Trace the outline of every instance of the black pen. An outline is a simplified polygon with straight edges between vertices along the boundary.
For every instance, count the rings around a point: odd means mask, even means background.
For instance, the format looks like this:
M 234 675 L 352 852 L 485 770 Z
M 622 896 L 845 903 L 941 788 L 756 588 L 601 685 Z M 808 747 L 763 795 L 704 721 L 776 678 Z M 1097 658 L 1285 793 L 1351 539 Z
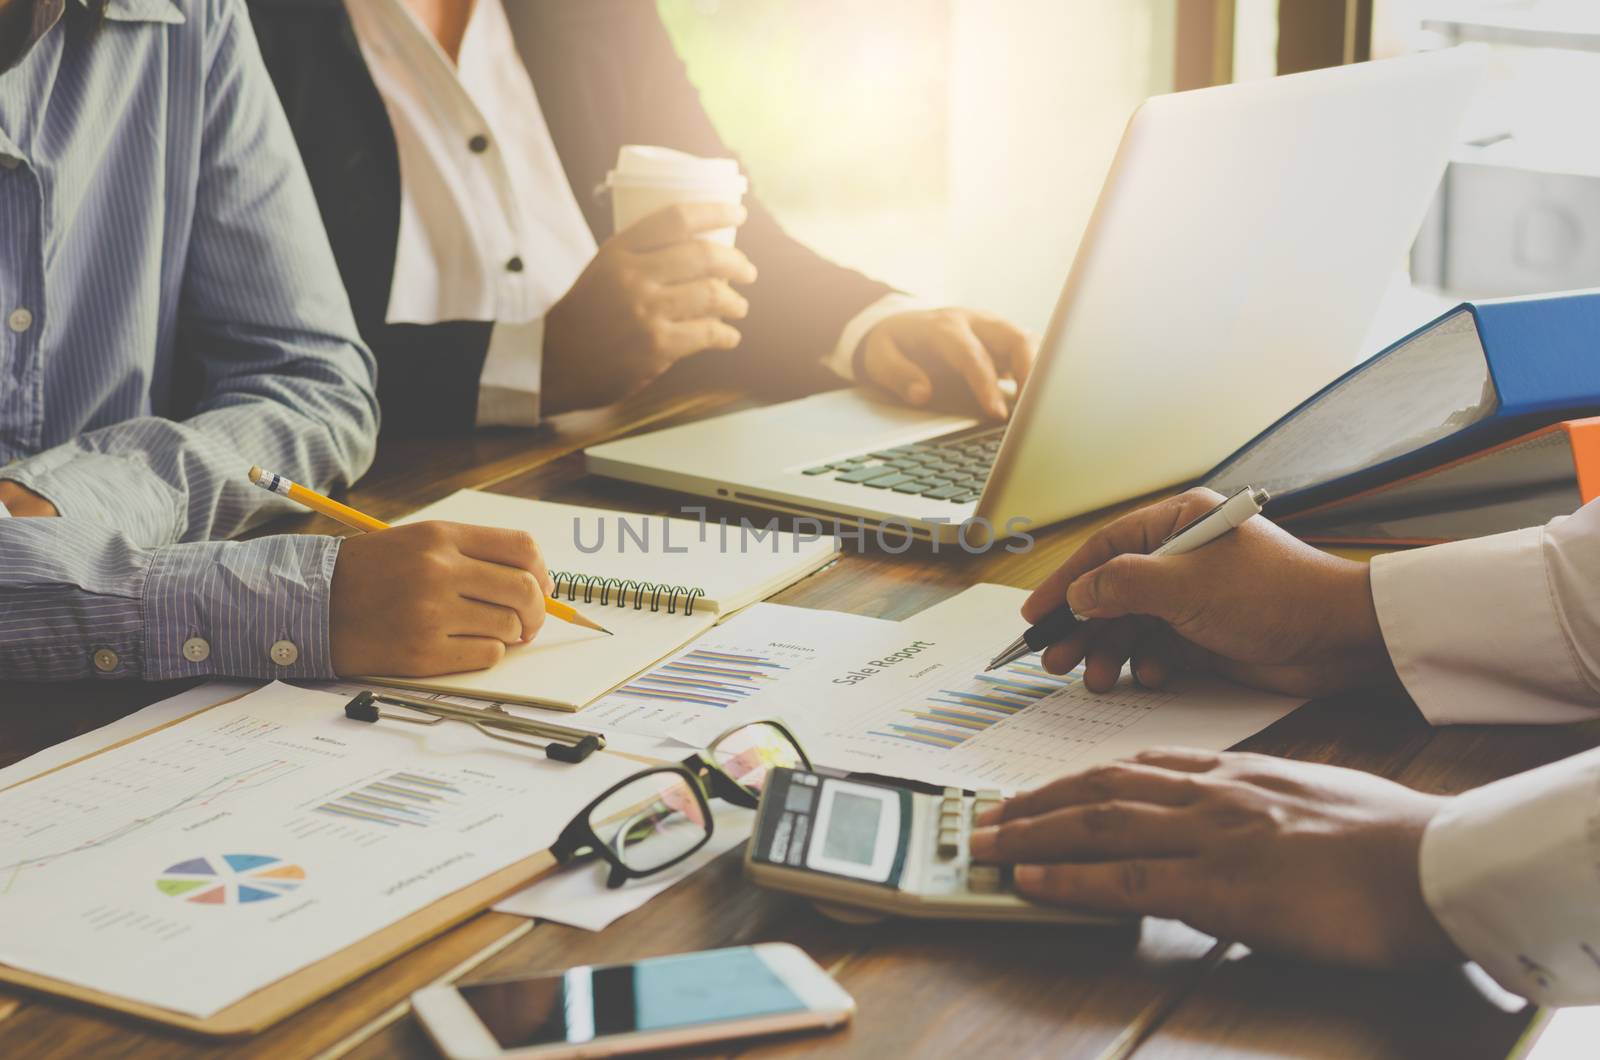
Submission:
M 1259 513 L 1271 497 L 1266 491 L 1245 486 L 1209 510 L 1175 530 L 1150 555 L 1158 557 L 1182 554 L 1199 548 L 1217 539 Z M 1064 601 L 1025 632 L 992 660 L 984 672 L 989 672 L 1016 660 L 1033 651 L 1041 651 L 1050 645 L 1064 640 L 1081 621 Z

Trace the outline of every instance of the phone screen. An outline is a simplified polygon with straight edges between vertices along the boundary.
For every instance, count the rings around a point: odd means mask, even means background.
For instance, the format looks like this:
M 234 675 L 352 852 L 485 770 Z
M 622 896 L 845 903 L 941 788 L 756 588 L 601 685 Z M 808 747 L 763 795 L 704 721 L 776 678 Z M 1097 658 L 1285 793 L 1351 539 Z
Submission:
M 561 975 L 461 987 L 460 993 L 503 1049 L 562 1042 L 579 1043 L 610 1035 L 801 1011 L 805 1005 L 753 950 L 747 947 L 647 960 L 628 965 L 574 967 Z

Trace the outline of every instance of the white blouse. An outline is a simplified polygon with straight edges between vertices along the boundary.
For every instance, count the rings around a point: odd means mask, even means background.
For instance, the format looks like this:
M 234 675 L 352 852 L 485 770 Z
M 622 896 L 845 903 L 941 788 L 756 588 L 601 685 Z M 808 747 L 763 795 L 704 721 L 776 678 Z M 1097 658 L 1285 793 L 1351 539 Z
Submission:
M 399 154 L 402 203 L 395 266 L 386 319 L 391 323 L 428 324 L 459 319 L 495 322 L 481 376 L 477 417 L 478 426 L 532 426 L 538 422 L 544 315 L 563 296 L 598 250 L 567 180 L 501 0 L 475 0 L 455 64 L 402 0 L 345 0 L 366 63 L 388 111 Z M 837 346 L 823 361 L 848 379 L 858 339 L 883 318 L 919 305 L 904 295 L 891 295 L 869 306 L 845 325 Z

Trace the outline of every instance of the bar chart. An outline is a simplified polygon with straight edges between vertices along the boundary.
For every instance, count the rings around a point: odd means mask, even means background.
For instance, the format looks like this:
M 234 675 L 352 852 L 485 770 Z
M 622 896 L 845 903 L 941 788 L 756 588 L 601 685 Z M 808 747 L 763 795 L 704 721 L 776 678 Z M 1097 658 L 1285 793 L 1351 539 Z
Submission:
M 1035 654 L 992 673 L 977 674 L 967 683 L 950 682 L 956 687 L 936 689 L 920 704 L 899 708 L 894 715 L 883 720 L 880 728 L 869 730 L 869 734 L 933 748 L 952 749 L 1042 700 L 1080 682 L 1080 674 L 1054 675 L 1045 671 Z
M 738 704 L 787 672 L 791 668 L 766 655 L 740 653 L 697 647 L 644 674 L 616 690 L 613 695 L 618 696 L 724 709 Z
M 314 807 L 316 813 L 364 821 L 390 828 L 426 827 L 434 823 L 463 793 L 459 788 L 436 778 L 413 772 L 397 771 Z

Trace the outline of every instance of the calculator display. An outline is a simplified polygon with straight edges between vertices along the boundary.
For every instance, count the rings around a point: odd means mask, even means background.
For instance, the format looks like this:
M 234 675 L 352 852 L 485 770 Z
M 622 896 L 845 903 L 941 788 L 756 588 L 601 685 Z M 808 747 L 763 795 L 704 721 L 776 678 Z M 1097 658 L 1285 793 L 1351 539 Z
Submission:
M 810 846 L 803 862 L 807 868 L 875 883 L 887 883 L 903 857 L 898 857 L 903 848 L 904 832 L 902 824 L 909 826 L 909 814 L 902 812 L 901 792 L 881 786 L 831 778 L 822 779 Z
M 828 858 L 865 866 L 873 864 L 881 820 L 884 814 L 884 803 L 881 799 L 848 792 L 839 792 L 834 795 L 829 828 L 823 838 L 823 854 Z
M 775 769 L 768 777 L 751 846 L 751 859 L 763 864 L 891 887 L 897 886 L 904 866 L 912 815 L 911 792 L 902 789 L 785 769 Z

